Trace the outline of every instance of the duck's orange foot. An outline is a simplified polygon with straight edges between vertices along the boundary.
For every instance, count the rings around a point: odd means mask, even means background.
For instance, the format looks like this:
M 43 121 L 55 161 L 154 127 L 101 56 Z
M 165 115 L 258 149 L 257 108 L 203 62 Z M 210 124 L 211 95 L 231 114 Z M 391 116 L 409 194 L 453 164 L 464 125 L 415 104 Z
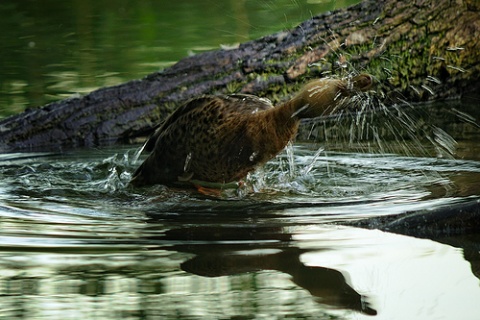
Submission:
M 197 180 L 190 180 L 190 182 L 198 191 L 200 193 L 204 195 L 215 197 L 220 197 L 225 196 L 224 192 L 228 190 L 238 190 L 238 188 L 243 186 L 243 182 L 235 182 L 223 183 L 209 182 Z
M 194 184 L 194 185 L 198 192 L 204 195 L 214 197 L 221 197 L 222 193 L 223 190 L 221 189 L 214 188 L 210 188 Z

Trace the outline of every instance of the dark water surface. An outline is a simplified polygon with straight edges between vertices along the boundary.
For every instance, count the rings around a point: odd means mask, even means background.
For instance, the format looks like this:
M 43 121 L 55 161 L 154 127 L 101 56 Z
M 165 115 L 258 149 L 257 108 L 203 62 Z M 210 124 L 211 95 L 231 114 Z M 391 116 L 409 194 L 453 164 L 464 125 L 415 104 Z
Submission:
M 435 110 L 446 109 L 442 116 L 428 111 L 420 116 L 421 105 L 390 112 L 383 121 L 393 130 L 393 139 L 378 135 L 372 141 L 349 139 L 349 134 L 363 138 L 369 128 L 363 121 L 340 124 L 331 123 L 317 132 L 307 127 L 307 133 L 316 137 L 318 142 L 297 143 L 246 179 L 243 189 L 226 191 L 219 197 L 204 196 L 192 190 L 179 190 L 158 186 L 134 190 L 126 185 L 139 162 L 136 153 L 139 146 L 119 146 L 111 148 L 76 150 L 54 153 L 0 154 L 0 319 L 398 319 L 480 319 L 480 233 L 432 240 L 346 226 L 357 219 L 439 208 L 480 199 L 480 140 L 478 102 L 445 104 Z M 0 114 L 4 116 L 52 101 L 143 76 L 171 64 L 187 55 L 241 42 L 290 27 L 315 14 L 351 3 L 352 1 L 135 1 L 0 1 L 1 44 Z M 321 133 L 332 128 L 348 135 L 323 139 Z
M 376 313 L 379 319 L 474 319 L 480 317 L 478 306 L 480 291 L 477 261 L 469 261 L 462 249 L 432 241 L 344 226 L 342 222 L 361 218 L 434 208 L 479 197 L 480 161 L 322 151 L 314 144 L 302 144 L 283 154 L 246 180 L 248 191 L 232 191 L 219 198 L 206 197 L 193 191 L 168 189 L 162 186 L 133 190 L 125 185 L 136 166 L 134 147 L 94 150 L 81 150 L 63 154 L 11 154 L 2 156 L 0 174 L 0 293 L 1 318 L 95 319 L 143 318 L 192 319 L 278 319 L 282 318 L 351 319 L 372 318 L 364 313 Z

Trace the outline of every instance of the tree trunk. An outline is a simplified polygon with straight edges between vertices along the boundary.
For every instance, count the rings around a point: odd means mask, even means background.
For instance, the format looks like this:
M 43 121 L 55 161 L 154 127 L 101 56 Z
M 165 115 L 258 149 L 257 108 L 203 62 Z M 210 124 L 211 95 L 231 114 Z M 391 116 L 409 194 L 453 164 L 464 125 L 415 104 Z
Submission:
M 183 101 L 202 94 L 242 92 L 266 96 L 276 102 L 284 99 L 299 87 L 306 79 L 334 74 L 342 76 L 352 72 L 369 72 L 378 80 L 377 97 L 381 103 L 392 104 L 401 101 L 423 101 L 456 98 L 478 90 L 480 69 L 480 6 L 476 0 L 447 0 L 387 1 L 366 0 L 361 3 L 346 9 L 320 15 L 308 20 L 292 30 L 281 32 L 242 44 L 236 48 L 213 51 L 186 58 L 171 67 L 141 79 L 113 87 L 99 89 L 81 98 L 73 98 L 49 104 L 0 121 L 0 148 L 5 150 L 66 148 L 109 144 L 117 142 L 125 142 L 134 137 L 147 134 Z
M 435 240 L 469 234 L 478 234 L 480 227 L 480 199 L 465 199 L 461 202 L 454 203 L 434 209 L 428 209 L 394 215 L 390 215 L 368 218 L 345 223 L 345 225 L 349 225 L 369 229 L 377 229 L 394 233 Z

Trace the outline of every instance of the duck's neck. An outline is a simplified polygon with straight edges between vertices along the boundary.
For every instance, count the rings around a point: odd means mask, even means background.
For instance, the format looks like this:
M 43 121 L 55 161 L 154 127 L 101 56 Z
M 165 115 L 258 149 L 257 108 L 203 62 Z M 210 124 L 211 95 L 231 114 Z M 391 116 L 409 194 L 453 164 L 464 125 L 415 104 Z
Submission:
M 264 150 L 268 153 L 273 155 L 281 151 L 291 139 L 295 138 L 301 118 L 311 118 L 329 114 L 334 111 L 336 106 L 341 99 L 342 87 L 343 83 L 341 80 L 327 79 L 320 79 L 309 83 L 303 87 L 301 91 L 291 99 L 275 107 L 256 115 L 264 118 L 260 121 L 256 121 L 254 127 L 249 128 L 252 134 L 256 136 L 259 144 L 264 146 Z
M 293 140 L 297 132 L 300 120 L 297 116 L 292 116 L 293 110 L 291 104 L 283 104 L 274 108 L 255 114 L 257 121 L 252 122 L 253 125 L 248 129 L 256 144 L 255 148 L 262 151 L 266 156 L 269 159 L 282 151 L 289 141 Z
M 286 120 L 294 121 L 298 121 L 303 117 L 302 112 L 308 108 L 308 104 L 306 103 L 301 95 L 298 94 L 291 99 L 281 104 L 276 106 L 274 111 L 271 113 L 275 113 L 277 117 L 284 118 L 286 122 Z
M 353 78 L 349 81 L 345 79 L 331 79 L 325 78 L 312 81 L 308 83 L 291 99 L 275 107 L 264 112 L 264 117 L 265 123 L 269 124 L 270 135 L 275 136 L 276 140 L 281 141 L 286 144 L 289 140 L 293 139 L 297 132 L 300 120 L 304 118 L 312 118 L 329 115 L 334 113 L 344 106 L 345 99 L 355 92 L 364 91 L 368 90 L 372 85 L 372 78 L 370 75 L 362 74 Z
M 300 91 L 300 92 L 291 99 L 282 104 L 277 107 L 279 112 L 283 113 L 287 116 L 298 119 L 307 118 L 312 118 L 331 114 L 336 111 L 336 106 L 341 103 L 345 95 L 345 85 L 344 81 L 337 79 L 319 79 L 306 84 Z

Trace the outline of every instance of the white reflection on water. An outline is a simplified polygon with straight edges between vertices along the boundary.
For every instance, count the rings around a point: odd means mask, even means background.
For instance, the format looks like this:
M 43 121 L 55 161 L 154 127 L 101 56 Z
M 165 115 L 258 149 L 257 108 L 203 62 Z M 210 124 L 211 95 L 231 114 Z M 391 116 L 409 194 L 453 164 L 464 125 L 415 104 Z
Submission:
M 235 317 L 244 317 L 257 319 L 291 317 L 318 319 L 329 319 L 334 315 L 344 319 L 477 319 L 479 315 L 477 304 L 480 294 L 478 279 L 474 277 L 460 250 L 428 240 L 423 240 L 381 232 L 344 227 L 311 225 L 296 228 L 288 250 L 301 250 L 301 265 L 296 266 L 295 261 L 274 261 L 280 258 L 293 258 L 290 254 L 278 255 L 278 251 L 248 251 L 246 245 L 242 251 L 227 251 L 239 245 L 222 244 L 223 253 L 215 256 L 216 262 L 223 266 L 224 275 L 206 277 L 183 271 L 181 266 L 194 256 L 189 253 L 181 253 L 175 249 L 144 252 L 127 250 L 123 253 L 112 253 L 55 254 L 18 252 L 14 255 L 4 251 L 0 254 L 1 276 L 1 292 L 0 309 L 7 318 L 16 315 L 20 318 L 84 319 L 115 319 L 128 316 L 133 319 L 156 315 L 168 319 L 213 319 Z M 317 267 L 338 270 L 344 274 L 348 284 L 364 296 L 379 313 L 373 317 L 330 305 L 339 298 L 328 289 L 303 283 L 296 271 L 306 275 Z M 263 265 L 263 269 L 239 272 L 234 265 L 230 274 L 228 264 L 221 262 L 235 256 L 246 265 Z M 190 247 L 202 256 L 201 243 L 191 242 Z
M 372 297 L 373 305 L 377 307 L 379 312 L 377 319 L 477 319 L 480 315 L 478 304 L 480 297 L 479 279 L 472 274 L 470 265 L 463 257 L 462 250 L 432 241 L 387 233 L 383 232 L 342 227 L 310 226 L 295 233 L 293 238 L 297 241 L 300 248 L 315 248 L 301 256 L 301 261 L 308 266 L 319 266 L 331 268 L 345 272 L 349 277 L 351 285 L 361 293 Z M 358 314 L 354 318 L 364 318 Z

